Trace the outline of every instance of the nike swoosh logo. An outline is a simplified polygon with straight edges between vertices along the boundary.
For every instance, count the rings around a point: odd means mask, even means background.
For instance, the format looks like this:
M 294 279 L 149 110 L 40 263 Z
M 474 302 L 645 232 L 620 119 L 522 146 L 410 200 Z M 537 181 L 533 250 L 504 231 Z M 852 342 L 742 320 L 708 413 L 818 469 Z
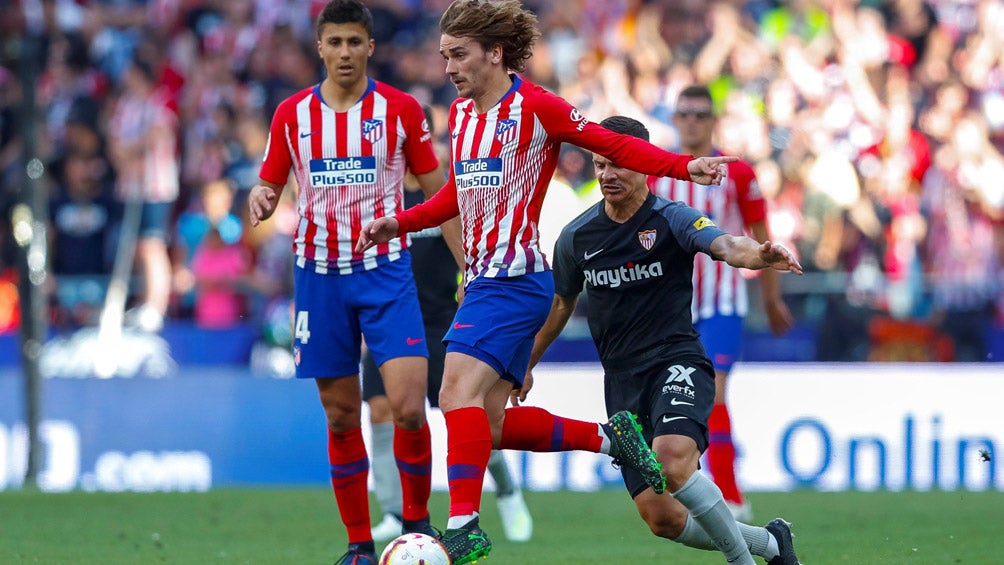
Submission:
M 594 257 L 603 251 L 605 250 L 603 248 L 592 253 L 586 252 L 583 254 L 584 260 L 589 260 L 593 257 Z
M 682 419 L 686 419 L 686 417 L 684 416 L 670 417 L 664 416 L 663 415 L 662 420 L 663 423 L 667 423 L 673 421 Z
M 408 337 L 406 340 L 407 345 L 412 346 L 410 345 L 415 345 L 424 341 L 424 339 L 415 339 Z
M 299 136 L 301 139 L 304 138 L 309 137 L 316 134 L 316 133 L 320 133 L 317 131 L 313 131 L 309 132 L 300 132 Z
M 472 324 L 462 324 L 458 322 L 453 324 L 453 329 L 457 329 L 471 328 L 475 326 Z
M 670 403 L 674 406 L 682 405 L 686 405 L 693 406 L 694 404 L 692 403 L 680 401 L 675 398 L 672 398 Z

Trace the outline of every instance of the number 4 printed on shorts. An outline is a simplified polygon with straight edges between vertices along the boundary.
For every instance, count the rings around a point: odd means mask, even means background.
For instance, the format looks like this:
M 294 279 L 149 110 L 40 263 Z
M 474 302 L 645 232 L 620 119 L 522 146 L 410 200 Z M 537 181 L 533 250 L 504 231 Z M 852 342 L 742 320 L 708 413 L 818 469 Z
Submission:
M 302 344 L 306 344 L 309 340 L 310 336 L 309 323 L 309 311 L 299 311 L 297 314 L 295 323 L 294 338 L 300 341 Z

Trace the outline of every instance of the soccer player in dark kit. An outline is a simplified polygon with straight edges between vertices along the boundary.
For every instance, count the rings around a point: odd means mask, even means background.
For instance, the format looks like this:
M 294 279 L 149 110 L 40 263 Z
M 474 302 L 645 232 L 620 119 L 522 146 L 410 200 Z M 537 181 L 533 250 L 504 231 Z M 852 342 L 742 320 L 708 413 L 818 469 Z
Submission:
M 729 563 L 754 564 L 753 554 L 764 557 L 770 565 L 797 565 L 788 522 L 778 518 L 762 528 L 737 523 L 717 486 L 698 470 L 700 457 L 708 444 L 708 422 L 715 396 L 714 371 L 691 320 L 692 280 L 695 254 L 703 253 L 734 267 L 803 272 L 789 250 L 781 245 L 726 233 L 699 211 L 684 204 L 657 197 L 648 191 L 645 176 L 594 152 L 593 165 L 604 199 L 572 221 L 562 232 L 556 246 L 553 269 L 555 292 L 551 313 L 535 340 L 530 366 L 534 366 L 568 321 L 584 286 L 588 297 L 587 318 L 604 370 L 605 403 L 608 414 L 624 410 L 635 412 L 666 476 L 668 493 L 655 493 L 632 468 L 621 468 L 625 484 L 652 533 L 695 548 L 722 551 Z M 648 140 L 648 130 L 635 119 L 618 116 L 605 119 L 600 125 L 610 130 Z M 531 373 L 526 374 L 522 389 L 512 393 L 514 405 L 525 399 L 534 381 Z

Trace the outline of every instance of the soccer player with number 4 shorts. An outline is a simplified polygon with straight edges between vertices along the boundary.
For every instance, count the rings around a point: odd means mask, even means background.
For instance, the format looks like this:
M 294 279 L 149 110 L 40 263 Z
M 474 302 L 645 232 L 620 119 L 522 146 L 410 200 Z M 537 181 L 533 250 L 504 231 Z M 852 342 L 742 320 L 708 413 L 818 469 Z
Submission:
M 606 425 L 567 419 L 536 407 L 505 408 L 511 391 L 522 386 L 534 337 L 547 318 L 554 292 L 550 269 L 538 244 L 538 224 L 542 202 L 558 161 L 561 142 L 569 142 L 647 173 L 715 183 L 733 157 L 694 157 L 667 152 L 635 137 L 618 134 L 589 121 L 565 100 L 520 77 L 539 33 L 536 16 L 516 1 L 455 0 L 440 19 L 440 51 L 459 96 L 450 109 L 448 127 L 452 139 L 450 179 L 431 200 L 400 213 L 375 220 L 361 231 L 357 252 L 460 216 L 466 262 L 464 299 L 445 338 L 447 349 L 440 400 L 447 427 L 447 469 L 450 497 L 449 521 L 441 538 L 455 565 L 473 562 L 488 554 L 493 544 L 478 522 L 483 478 L 492 448 L 538 451 L 584 450 L 608 453 L 624 466 L 634 469 L 659 493 L 664 487 L 661 470 L 635 427 L 634 416 L 624 411 L 613 415 Z
M 331 484 L 349 541 L 348 552 L 337 560 L 338 565 L 376 565 L 377 559 L 371 532 L 367 481 L 369 462 L 361 430 L 361 391 L 359 375 L 362 335 L 381 371 L 395 421 L 394 453 L 399 465 L 403 495 L 402 515 L 405 531 L 435 534 L 430 525 L 427 505 L 431 488 L 431 438 L 424 414 L 428 350 L 406 240 L 398 240 L 357 252 L 354 248 L 360 228 L 373 219 L 395 214 L 402 209 L 402 183 L 407 169 L 414 173 L 427 196 L 432 196 L 443 183 L 422 108 L 413 97 L 366 76 L 367 62 L 374 49 L 372 14 L 357 0 L 332 0 L 322 9 L 317 20 L 318 53 L 328 73 L 322 82 L 285 99 L 275 111 L 259 183 L 248 195 L 252 226 L 270 217 L 292 169 L 298 186 L 298 211 L 300 219 L 292 244 L 296 259 L 294 286 L 294 356 L 297 378 L 314 378 L 327 419 Z M 452 239 L 460 240 L 455 223 L 442 226 Z
M 682 203 L 659 198 L 649 192 L 644 174 L 629 169 L 622 162 L 594 152 L 593 165 L 604 198 L 565 227 L 556 244 L 554 263 L 555 294 L 549 318 L 535 339 L 530 366 L 534 366 L 568 321 L 584 287 L 588 298 L 587 319 L 604 371 L 604 396 L 608 414 L 628 410 L 637 414 L 644 432 L 665 472 L 669 493 L 656 492 L 632 469 L 622 469 L 624 481 L 643 519 L 654 534 L 695 548 L 721 551 L 729 563 L 752 565 L 754 554 L 766 558 L 768 565 L 797 565 L 788 522 L 779 518 L 760 528 L 737 523 L 717 486 L 698 469 L 701 454 L 708 445 L 708 422 L 715 396 L 714 371 L 691 321 L 692 277 L 695 255 L 705 254 L 734 267 L 802 273 L 802 268 L 785 246 L 727 234 L 701 212 Z M 648 130 L 637 120 L 615 115 L 600 124 L 616 132 L 648 140 Z M 514 405 L 524 401 L 533 384 L 533 374 L 527 373 L 521 389 L 512 393 Z

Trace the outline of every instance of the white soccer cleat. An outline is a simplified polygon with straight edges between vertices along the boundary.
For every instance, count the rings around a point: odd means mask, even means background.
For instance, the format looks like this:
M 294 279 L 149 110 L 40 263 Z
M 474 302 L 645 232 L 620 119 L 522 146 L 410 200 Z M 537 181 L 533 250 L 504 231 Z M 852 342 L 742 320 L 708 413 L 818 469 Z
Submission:
M 728 508 L 737 522 L 748 523 L 752 522 L 752 509 L 750 504 L 747 500 L 739 504 L 728 501 L 725 502 Z
M 528 542 L 532 536 L 533 528 L 533 519 L 523 498 L 521 492 L 518 490 L 509 495 L 497 497 L 497 503 L 502 521 L 504 533 L 507 539 L 514 542 Z
M 403 522 L 391 513 L 385 513 L 381 521 L 376 525 L 371 527 L 371 532 L 373 540 L 382 542 L 394 539 L 402 535 L 403 527 Z

